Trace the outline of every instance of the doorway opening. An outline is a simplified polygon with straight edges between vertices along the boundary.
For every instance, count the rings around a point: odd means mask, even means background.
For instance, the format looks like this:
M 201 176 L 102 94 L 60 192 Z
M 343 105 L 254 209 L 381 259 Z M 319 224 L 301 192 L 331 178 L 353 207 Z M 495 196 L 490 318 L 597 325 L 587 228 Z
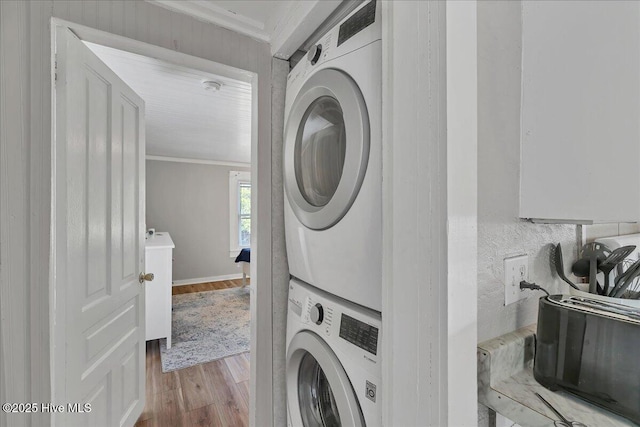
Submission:
M 207 411 L 214 424 L 248 424 L 250 357 L 250 318 L 251 170 L 252 92 L 251 83 L 219 73 L 212 73 L 93 43 L 84 44 L 145 101 L 145 216 L 147 233 L 145 237 L 146 272 L 155 274 L 154 282 L 145 284 L 146 303 L 146 407 L 138 421 L 152 420 L 161 424 L 175 424 L 177 416 L 189 418 L 193 424 Z M 169 411 L 159 409 L 158 402 L 176 406 Z M 198 399 L 190 395 L 198 390 Z
M 52 36 L 54 40 L 63 40 L 63 36 L 57 37 L 64 32 L 70 34 L 87 47 L 94 43 L 101 43 L 92 47 L 99 49 L 112 50 L 120 49 L 123 54 L 136 55 L 148 62 L 147 67 L 158 73 L 167 71 L 166 67 L 177 69 L 183 72 L 189 69 L 198 76 L 197 80 L 201 90 L 224 93 L 224 88 L 235 88 L 239 94 L 237 98 L 245 97 L 244 103 L 236 99 L 238 105 L 224 107 L 223 111 L 239 109 L 245 112 L 244 126 L 237 123 L 232 123 L 237 130 L 245 130 L 243 142 L 244 152 L 248 153 L 249 161 L 221 160 L 161 152 L 157 151 L 146 158 L 143 155 L 139 170 L 144 172 L 145 164 L 153 164 L 156 169 L 166 169 L 168 164 L 178 168 L 185 166 L 190 166 L 208 170 L 214 167 L 225 167 L 224 176 L 225 199 L 229 205 L 226 211 L 219 206 L 205 214 L 213 215 L 222 212 L 229 216 L 225 218 L 226 236 L 232 236 L 231 225 L 236 221 L 238 240 L 235 247 L 228 239 L 224 255 L 236 271 L 229 274 L 196 276 L 190 279 L 207 279 L 211 283 L 218 283 L 212 289 L 224 286 L 226 291 L 243 291 L 245 300 L 251 308 L 246 307 L 245 312 L 250 313 L 249 331 L 245 334 L 246 338 L 236 340 L 233 344 L 239 344 L 240 340 L 252 350 L 257 349 L 257 335 L 270 340 L 272 332 L 269 311 L 256 308 L 265 306 L 265 301 L 271 296 L 270 284 L 263 271 L 262 275 L 265 279 L 261 291 L 256 289 L 256 284 L 262 278 L 257 274 L 258 270 L 255 260 L 249 264 L 249 269 L 244 268 L 244 274 L 248 273 L 249 278 L 242 281 L 243 269 L 235 264 L 235 258 L 240 252 L 233 253 L 240 245 L 252 247 L 256 250 L 265 246 L 258 243 L 270 236 L 269 220 L 263 216 L 270 211 L 265 196 L 270 194 L 270 188 L 262 186 L 261 210 L 263 217 L 257 214 L 257 191 L 260 185 L 256 179 L 253 188 L 250 187 L 251 181 L 244 178 L 237 183 L 239 192 L 236 196 L 238 207 L 237 211 L 238 217 L 234 219 L 230 199 L 233 176 L 237 173 L 252 173 L 257 177 L 257 166 L 258 116 L 257 96 L 258 90 L 258 73 L 243 70 L 151 45 L 117 36 L 54 18 L 52 22 Z M 172 402 L 193 414 L 177 414 L 199 420 L 209 417 L 215 425 L 215 419 L 220 418 L 224 423 L 225 417 L 237 417 L 248 423 L 250 405 L 254 414 L 261 411 L 255 407 L 261 405 L 255 397 L 249 403 L 249 390 L 257 387 L 256 382 L 268 384 L 272 373 L 263 368 L 258 373 L 254 365 L 261 364 L 259 355 L 252 351 L 229 354 L 232 358 L 226 362 L 224 356 L 208 365 L 200 363 L 185 368 L 185 374 L 169 368 L 162 372 L 161 359 L 158 355 L 162 352 L 160 342 L 156 341 L 146 345 L 152 357 L 147 356 L 146 362 L 147 390 L 147 407 L 143 413 L 147 413 L 147 409 L 166 412 L 168 402 Z M 66 314 L 55 301 L 63 301 L 64 295 L 73 290 L 65 281 L 59 280 L 54 276 L 52 280 L 52 291 L 63 299 L 53 300 L 52 307 L 53 342 L 69 342 L 70 335 L 76 331 L 69 329 L 65 319 Z M 82 374 L 81 366 L 64 365 L 66 356 L 70 351 L 67 345 L 54 362 L 57 379 L 53 388 L 59 390 L 58 397 L 63 399 L 66 394 L 64 391 L 69 379 Z M 145 193 L 149 192 L 143 178 L 141 178 L 143 185 L 137 186 L 141 203 L 140 219 L 143 226 L 145 217 L 147 217 L 147 228 L 156 228 L 153 238 L 170 237 L 172 232 L 162 230 L 150 223 L 148 216 L 149 210 L 145 216 L 144 205 L 150 201 L 145 199 Z M 64 179 L 59 177 L 66 169 L 67 165 L 62 164 L 57 157 L 54 157 L 53 177 L 55 185 L 54 189 L 53 208 L 58 203 L 63 204 L 66 200 L 59 197 L 58 187 L 65 189 Z M 54 148 L 56 144 L 66 145 L 64 135 L 56 133 L 57 118 L 56 114 L 65 110 L 59 107 L 65 105 L 58 100 L 54 111 Z M 135 389 L 144 391 L 144 378 L 145 362 L 144 358 L 140 359 L 141 364 L 136 362 L 137 357 L 132 356 L 121 362 L 130 364 L 133 369 L 136 365 L 142 367 L 141 381 Z M 54 45 L 52 54 L 52 83 L 58 78 L 58 47 Z M 187 186 L 181 186 L 182 194 L 196 194 L 196 200 L 203 198 L 202 194 Z M 174 335 L 172 340 L 165 338 L 161 341 L 167 350 L 177 347 L 177 342 Z M 55 251 L 54 255 L 59 263 L 68 263 L 67 253 Z M 111 76 L 101 80 L 101 76 L 96 74 L 97 79 L 95 84 L 101 87 L 108 87 Z M 118 110 L 106 108 L 107 124 L 112 122 L 110 116 L 118 117 Z M 57 100 L 59 93 L 64 96 L 66 89 L 59 89 L 54 82 L 53 96 Z M 199 292 L 182 292 L 183 295 L 211 292 L 223 292 L 223 290 L 210 290 L 194 289 Z M 114 196 L 110 185 L 105 189 L 107 204 Z M 135 68 L 145 76 L 150 77 L 144 72 L 144 68 L 140 63 L 128 66 Z M 89 114 L 82 114 L 87 121 L 87 131 L 91 131 L 91 119 Z M 179 126 L 169 126 L 158 134 L 169 133 Z M 106 160 L 106 176 L 108 179 L 111 166 L 111 160 Z M 57 230 L 55 226 L 52 230 L 52 241 L 59 239 Z M 67 78 L 71 67 L 62 68 L 62 77 Z M 207 226 L 199 228 L 200 233 L 196 235 L 201 237 L 207 233 Z M 91 77 L 93 70 L 85 66 L 82 72 Z M 138 375 L 131 375 L 129 379 L 133 388 Z M 140 354 L 144 355 L 144 335 L 139 341 L 142 345 Z M 269 259 L 269 248 L 265 248 L 263 260 Z M 157 84 L 150 87 L 158 91 L 166 86 Z M 224 408 L 216 411 L 215 406 L 217 402 L 222 405 L 225 401 Z M 88 98 L 86 111 L 90 111 L 92 101 Z M 229 407 L 230 395 L 235 402 L 234 408 Z M 261 398 L 269 401 L 268 406 L 271 407 L 270 394 Z M 143 248 L 139 258 L 144 269 Z M 263 235 L 258 239 L 257 229 L 264 230 Z M 140 274 L 141 281 L 148 280 L 147 275 Z M 105 406 L 105 414 L 110 414 L 111 408 Z M 151 282 L 146 284 L 141 288 L 150 287 L 155 283 Z M 106 127 L 107 141 L 112 137 Z M 219 395 L 220 390 L 228 392 L 226 396 Z M 237 294 L 233 303 L 237 304 L 240 298 Z M 60 57 L 64 62 L 65 67 L 68 66 L 66 58 Z M 203 180 L 195 177 L 193 181 L 199 183 Z M 223 205 L 222 198 L 218 197 L 219 205 Z M 249 365 L 253 373 L 249 379 Z M 179 170 L 177 176 L 182 177 L 187 174 L 181 174 Z M 87 139 L 88 148 L 93 142 Z M 137 86 L 129 81 L 127 86 Z M 133 337 L 130 332 L 128 336 L 130 342 Z M 116 71 L 113 76 L 121 79 Z M 106 388 L 101 394 L 110 393 Z M 122 361 L 116 359 L 114 366 Z M 175 185 L 176 178 L 170 182 Z M 144 154 L 144 147 L 139 153 Z M 265 226 L 259 227 L 260 221 Z M 91 226 L 86 230 L 91 233 Z M 144 242 L 139 247 L 145 248 Z M 107 69 L 108 74 L 114 70 Z M 203 283 L 194 283 L 190 285 L 198 285 Z M 203 314 L 194 317 L 205 317 Z M 264 163 L 271 159 L 263 159 Z M 82 171 L 78 175 L 81 180 Z M 182 222 L 190 222 L 187 218 Z M 260 139 L 265 138 L 264 132 Z M 190 206 L 192 210 L 198 207 Z M 264 300 L 260 305 L 258 300 Z M 134 370 L 139 373 L 139 367 Z M 154 81 L 149 77 L 147 81 Z M 227 95 L 233 93 L 228 90 Z M 108 231 L 104 235 L 111 235 Z M 204 144 L 198 148 L 203 149 Z M 116 336 L 112 337 L 118 342 Z M 104 277 L 109 277 L 107 272 Z M 171 146 L 175 149 L 175 143 Z M 251 162 L 252 157 L 255 161 Z

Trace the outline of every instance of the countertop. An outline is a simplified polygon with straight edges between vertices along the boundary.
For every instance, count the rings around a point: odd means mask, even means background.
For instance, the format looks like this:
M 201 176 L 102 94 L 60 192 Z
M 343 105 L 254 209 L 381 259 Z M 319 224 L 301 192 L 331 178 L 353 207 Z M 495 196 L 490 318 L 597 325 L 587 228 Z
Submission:
M 146 249 L 158 249 L 175 248 L 175 245 L 171 238 L 170 234 L 167 232 L 156 232 L 152 237 L 148 237 L 145 241 L 145 245 Z
M 637 424 L 562 391 L 553 392 L 540 385 L 534 378 L 532 369 L 535 350 L 535 325 L 531 325 L 500 337 L 478 344 L 478 401 L 522 426 L 553 426 L 557 418 L 535 395 L 536 391 L 554 406 L 569 420 L 581 422 L 589 427 L 632 426 Z

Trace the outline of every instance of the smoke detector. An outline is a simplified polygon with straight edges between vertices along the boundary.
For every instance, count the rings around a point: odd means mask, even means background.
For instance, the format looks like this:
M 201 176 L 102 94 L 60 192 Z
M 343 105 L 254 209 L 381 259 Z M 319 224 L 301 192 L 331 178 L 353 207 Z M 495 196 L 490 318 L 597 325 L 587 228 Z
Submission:
M 212 92 L 218 92 L 221 88 L 223 85 L 221 82 L 209 80 L 207 80 L 202 82 L 202 84 L 205 90 Z

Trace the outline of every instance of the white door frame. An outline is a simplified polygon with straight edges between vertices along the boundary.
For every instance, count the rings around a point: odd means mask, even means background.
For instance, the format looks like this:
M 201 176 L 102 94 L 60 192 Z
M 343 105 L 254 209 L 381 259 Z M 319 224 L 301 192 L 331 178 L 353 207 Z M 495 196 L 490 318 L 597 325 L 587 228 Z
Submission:
M 256 184 L 252 193 L 252 222 L 256 225 L 251 237 L 251 247 L 254 249 L 250 268 L 251 286 L 251 340 L 250 419 L 251 425 L 259 425 L 258 420 L 272 419 L 273 412 L 272 373 L 272 344 L 273 338 L 271 305 L 272 291 L 271 268 L 271 242 L 272 238 L 271 221 L 271 179 L 258 179 L 265 174 L 260 165 L 267 165 L 268 176 L 271 177 L 271 148 L 260 150 L 269 159 L 258 159 L 259 122 L 258 117 L 258 73 L 252 72 L 110 33 L 54 17 L 51 21 L 51 61 L 53 78 L 55 58 L 54 45 L 56 32 L 68 28 L 82 40 L 173 63 L 186 67 L 251 83 L 252 91 L 252 100 L 251 173 L 255 180 Z M 54 307 L 52 299 L 54 294 L 53 279 L 50 277 L 50 343 L 52 349 L 56 329 Z M 52 139 L 55 131 L 52 119 Z M 53 371 L 51 375 L 53 381 L 56 375 Z M 56 189 L 52 187 L 52 199 Z M 55 242 L 51 242 L 51 248 L 55 248 Z M 266 138 L 271 139 L 270 133 Z
M 477 132 L 476 1 L 396 1 L 383 1 L 383 276 L 382 315 L 383 425 L 477 426 L 477 364 L 476 360 L 477 320 L 477 206 Z

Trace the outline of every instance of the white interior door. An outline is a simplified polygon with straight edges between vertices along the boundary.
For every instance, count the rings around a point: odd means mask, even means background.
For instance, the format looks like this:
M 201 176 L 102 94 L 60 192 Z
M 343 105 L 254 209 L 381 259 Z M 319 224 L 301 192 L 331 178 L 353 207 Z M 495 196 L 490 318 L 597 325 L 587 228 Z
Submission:
M 56 31 L 55 123 L 53 202 L 52 266 L 53 374 L 52 382 L 54 402 L 64 406 L 64 411 L 53 416 L 55 425 L 110 426 L 133 426 L 143 408 L 145 391 L 144 289 L 137 280 L 144 265 L 144 102 L 82 43 L 68 28 Z M 77 404 L 84 413 L 74 413 L 68 403 Z

